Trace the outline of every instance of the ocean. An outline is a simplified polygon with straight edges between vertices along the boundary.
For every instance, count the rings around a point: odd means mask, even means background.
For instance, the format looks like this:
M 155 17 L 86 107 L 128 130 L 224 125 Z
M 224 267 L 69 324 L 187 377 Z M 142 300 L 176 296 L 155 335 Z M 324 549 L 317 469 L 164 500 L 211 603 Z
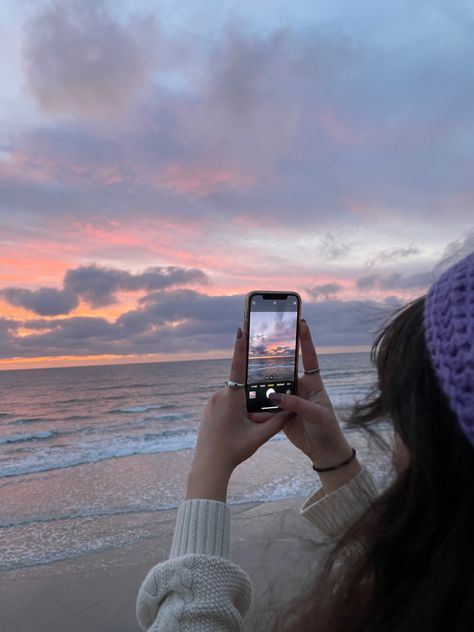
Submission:
M 294 356 L 265 357 L 249 358 L 247 381 L 250 384 L 271 380 L 280 381 L 293 381 L 295 367 Z
M 183 499 L 187 471 L 195 444 L 202 410 L 208 397 L 223 385 L 229 370 L 230 360 L 204 360 L 198 361 L 41 369 L 0 372 L 0 475 L 1 497 L 0 524 L 0 570 L 43 564 L 93 551 L 122 546 L 150 535 L 155 512 L 177 507 Z M 280 433 L 237 469 L 229 487 L 229 503 L 276 500 L 287 497 L 309 495 L 315 488 L 315 476 L 309 462 L 302 468 L 303 457 L 282 433 Z M 337 410 L 348 411 L 355 401 L 364 397 L 375 381 L 375 374 L 367 353 L 320 355 L 320 364 L 327 389 Z

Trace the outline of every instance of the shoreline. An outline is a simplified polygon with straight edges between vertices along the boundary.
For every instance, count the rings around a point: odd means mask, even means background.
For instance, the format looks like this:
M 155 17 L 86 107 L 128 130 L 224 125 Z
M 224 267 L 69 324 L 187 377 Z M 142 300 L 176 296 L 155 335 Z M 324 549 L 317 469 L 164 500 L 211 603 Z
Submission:
M 2 618 L 3 629 L 18 632 L 32 632 L 38 629 L 51 630 L 67 628 L 71 632 L 128 632 L 139 629 L 135 616 L 135 600 L 140 585 L 149 569 L 155 564 L 168 558 L 177 509 L 155 511 L 156 519 L 155 531 L 152 536 L 127 545 L 84 554 L 46 564 L 8 570 L 0 572 L 0 587 L 4 603 Z M 302 554 L 304 545 L 299 537 L 311 537 L 317 544 L 321 535 L 299 515 L 304 496 L 284 500 L 231 504 L 231 559 L 240 565 L 252 578 L 257 606 L 270 587 L 279 582 L 282 576 L 281 566 L 287 559 L 301 559 L 301 569 L 308 566 Z M 30 620 L 28 613 L 34 613 L 34 621 Z M 307 576 L 301 571 L 301 580 Z
M 0 573 L 38 567 L 42 567 L 96 552 L 118 549 L 155 537 L 157 524 L 162 524 L 179 506 L 184 499 L 185 486 L 193 451 L 188 450 L 156 455 L 137 455 L 35 476 L 18 482 L 13 493 L 4 498 L 0 547 Z M 234 515 L 258 506 L 287 501 L 294 502 L 306 497 L 319 485 L 319 477 L 312 471 L 308 459 L 287 441 L 267 442 L 251 459 L 236 468 L 229 483 L 227 502 Z M 360 458 L 378 475 L 384 468 L 364 435 L 357 433 L 350 439 Z
M 56 564 L 72 562 L 77 559 L 109 552 L 118 549 L 124 549 L 131 547 L 149 539 L 153 539 L 154 535 L 140 538 L 132 542 L 121 544 L 114 544 L 95 550 L 80 552 L 72 554 L 68 557 L 61 557 L 28 563 L 14 565 L 4 568 L 0 566 L 0 587 L 2 578 L 9 573 L 27 571 L 31 569 L 47 567 Z M 226 504 L 230 507 L 232 517 L 238 516 L 256 508 L 269 505 L 275 505 L 283 503 L 294 503 L 301 502 L 301 506 L 308 495 L 300 495 L 290 496 L 283 499 L 274 500 L 244 501 L 227 501 Z M 135 511 L 125 512 L 129 515 L 147 515 L 151 517 L 155 516 L 157 525 L 164 525 L 174 520 L 179 507 L 179 506 L 167 508 L 153 509 L 146 511 Z M 171 519 L 168 514 L 172 514 Z M 163 516 L 162 520 L 159 516 Z

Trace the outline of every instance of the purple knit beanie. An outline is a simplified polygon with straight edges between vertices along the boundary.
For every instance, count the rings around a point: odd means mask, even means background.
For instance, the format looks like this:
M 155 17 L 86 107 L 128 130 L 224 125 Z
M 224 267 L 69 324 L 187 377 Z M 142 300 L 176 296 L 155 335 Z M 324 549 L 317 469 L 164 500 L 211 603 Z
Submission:
M 474 252 L 448 269 L 431 287 L 426 297 L 424 317 L 425 335 L 427 345 L 434 369 L 441 388 L 448 400 L 451 409 L 456 415 L 461 428 L 474 447 Z

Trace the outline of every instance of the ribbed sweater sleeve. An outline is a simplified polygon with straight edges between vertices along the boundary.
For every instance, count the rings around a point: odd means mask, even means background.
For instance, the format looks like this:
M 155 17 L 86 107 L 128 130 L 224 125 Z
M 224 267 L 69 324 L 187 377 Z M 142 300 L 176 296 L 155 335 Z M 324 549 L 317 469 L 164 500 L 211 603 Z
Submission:
M 229 551 L 230 510 L 227 504 L 217 501 L 193 499 L 183 502 L 178 509 L 169 559 L 154 566 L 147 575 L 139 591 L 137 602 L 137 616 L 142 628 L 151 632 L 223 632 L 243 630 L 243 617 L 250 607 L 252 592 L 251 579 L 240 567 L 228 559 Z
M 368 508 L 379 493 L 370 475 L 365 468 L 349 482 L 326 496 L 321 487 L 307 499 L 300 512 L 304 518 L 308 520 L 327 536 L 334 538 L 341 536 Z
M 213 555 L 229 557 L 230 509 L 226 503 L 204 499 L 184 501 L 178 508 L 175 527 L 170 554 L 170 559 L 191 553 Z
M 154 566 L 147 575 L 139 591 L 137 602 L 137 616 L 142 628 L 151 632 L 226 632 L 243 630 L 243 619 L 250 606 L 252 594 L 251 578 L 240 567 L 228 559 L 229 551 L 230 509 L 228 505 L 218 501 L 193 499 L 183 502 L 178 509 L 169 559 Z M 320 488 L 307 499 L 300 512 L 303 516 L 327 535 L 338 538 L 370 504 L 378 492 L 367 471 L 363 470 L 347 484 L 326 496 Z

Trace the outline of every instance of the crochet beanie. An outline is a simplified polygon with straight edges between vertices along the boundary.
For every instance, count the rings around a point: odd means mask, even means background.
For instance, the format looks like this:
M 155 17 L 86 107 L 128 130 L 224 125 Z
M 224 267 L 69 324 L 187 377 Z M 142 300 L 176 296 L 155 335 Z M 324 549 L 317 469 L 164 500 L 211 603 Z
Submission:
M 456 415 L 461 429 L 474 447 L 474 252 L 449 268 L 431 287 L 426 297 L 424 316 L 425 337 L 432 364 L 440 386 L 447 398 L 451 409 Z

